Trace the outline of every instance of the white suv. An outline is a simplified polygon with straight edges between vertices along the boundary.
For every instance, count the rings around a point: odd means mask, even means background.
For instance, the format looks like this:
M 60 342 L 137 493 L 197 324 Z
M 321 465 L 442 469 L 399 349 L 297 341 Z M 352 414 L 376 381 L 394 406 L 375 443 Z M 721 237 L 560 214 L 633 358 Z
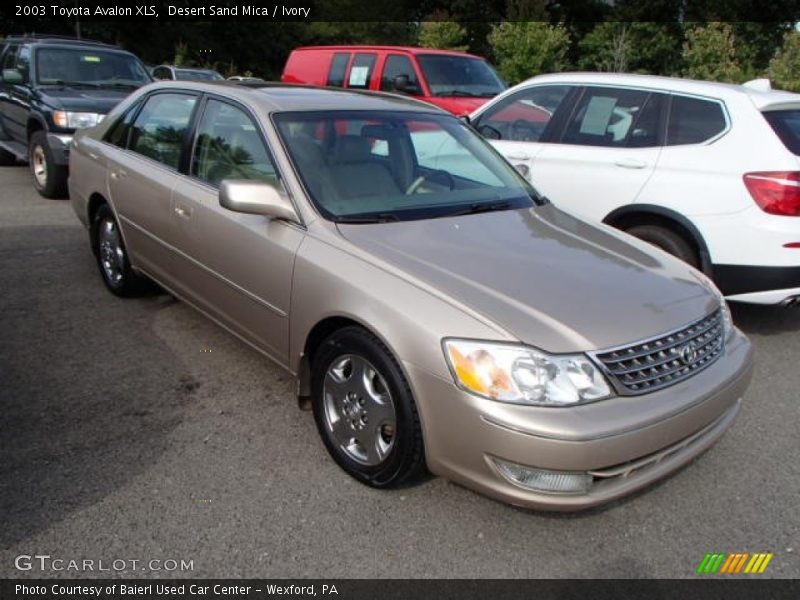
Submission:
M 528 175 L 536 187 L 560 207 L 588 220 L 601 221 L 658 246 L 710 274 L 729 300 L 766 304 L 800 303 L 800 95 L 771 90 L 766 79 L 737 85 L 652 76 L 597 73 L 566 73 L 534 77 L 508 90 L 471 114 L 471 123 L 516 167 Z

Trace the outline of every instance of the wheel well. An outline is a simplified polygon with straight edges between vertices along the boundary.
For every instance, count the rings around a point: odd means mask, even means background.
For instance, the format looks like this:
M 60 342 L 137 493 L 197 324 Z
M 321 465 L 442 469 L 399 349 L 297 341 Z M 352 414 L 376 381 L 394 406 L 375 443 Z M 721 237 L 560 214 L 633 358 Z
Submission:
M 93 225 L 94 219 L 97 212 L 102 205 L 107 204 L 106 200 L 100 193 L 95 193 L 90 196 L 87 209 L 87 213 L 91 240 L 91 245 L 93 252 L 96 247 L 95 233 Z
M 612 214 L 605 218 L 604 223 L 621 230 L 626 231 L 634 226 L 649 225 L 660 226 L 682 237 L 691 247 L 699 259 L 702 270 L 710 276 L 711 264 L 708 251 L 698 232 L 694 231 L 688 226 L 676 219 L 669 216 L 646 211 L 632 211 L 616 215 Z
M 31 136 L 37 131 L 43 130 L 44 128 L 40 121 L 36 119 L 29 119 L 27 125 L 27 137 L 30 141 Z
M 305 342 L 298 372 L 298 400 L 300 408 L 304 410 L 310 409 L 310 395 L 311 367 L 316 353 L 325 339 L 335 332 L 346 327 L 355 326 L 367 329 L 364 325 L 352 319 L 344 317 L 329 317 L 316 324 L 309 333 Z

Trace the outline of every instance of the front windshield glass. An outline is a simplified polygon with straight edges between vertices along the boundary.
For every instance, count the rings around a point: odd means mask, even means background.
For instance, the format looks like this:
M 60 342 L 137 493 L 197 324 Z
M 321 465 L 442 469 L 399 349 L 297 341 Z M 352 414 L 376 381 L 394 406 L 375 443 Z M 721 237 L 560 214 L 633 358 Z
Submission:
M 465 56 L 441 55 L 419 55 L 418 60 L 427 81 L 432 95 L 439 96 L 493 97 L 505 89 L 503 81 L 490 65 L 482 59 Z
M 337 221 L 354 222 L 409 220 L 532 206 L 539 198 L 533 188 L 478 135 L 456 118 L 448 115 L 384 111 L 326 111 L 322 112 L 280 113 L 274 116 L 278 131 L 291 158 L 313 201 L 324 217 Z
M 41 48 L 36 53 L 36 74 L 37 82 L 42 85 L 78 85 L 97 86 L 118 84 L 136 87 L 149 83 L 151 79 L 140 61 L 131 55 L 120 52 L 112 52 L 91 48 Z

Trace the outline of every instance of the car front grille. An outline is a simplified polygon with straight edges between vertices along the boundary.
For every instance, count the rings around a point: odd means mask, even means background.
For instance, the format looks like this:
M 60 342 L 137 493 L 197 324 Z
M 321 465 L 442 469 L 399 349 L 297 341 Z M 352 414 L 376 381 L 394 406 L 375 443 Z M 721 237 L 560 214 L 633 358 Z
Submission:
M 724 351 L 724 330 L 722 312 L 719 310 L 679 330 L 660 337 L 628 346 L 592 354 L 603 367 L 605 372 L 618 392 L 623 395 L 637 395 L 647 393 L 670 386 L 688 378 L 716 361 Z

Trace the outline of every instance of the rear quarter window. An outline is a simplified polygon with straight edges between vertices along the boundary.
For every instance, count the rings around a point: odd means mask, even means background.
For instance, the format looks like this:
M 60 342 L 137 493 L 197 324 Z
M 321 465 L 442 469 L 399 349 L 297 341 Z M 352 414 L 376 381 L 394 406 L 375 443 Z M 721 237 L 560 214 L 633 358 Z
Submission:
M 666 145 L 670 146 L 703 143 L 724 132 L 727 127 L 727 122 L 722 104 L 718 101 L 674 95 L 672 98 L 668 124 Z
M 765 118 L 781 141 L 789 151 L 796 155 L 800 155 L 800 109 L 772 111 L 763 113 Z

